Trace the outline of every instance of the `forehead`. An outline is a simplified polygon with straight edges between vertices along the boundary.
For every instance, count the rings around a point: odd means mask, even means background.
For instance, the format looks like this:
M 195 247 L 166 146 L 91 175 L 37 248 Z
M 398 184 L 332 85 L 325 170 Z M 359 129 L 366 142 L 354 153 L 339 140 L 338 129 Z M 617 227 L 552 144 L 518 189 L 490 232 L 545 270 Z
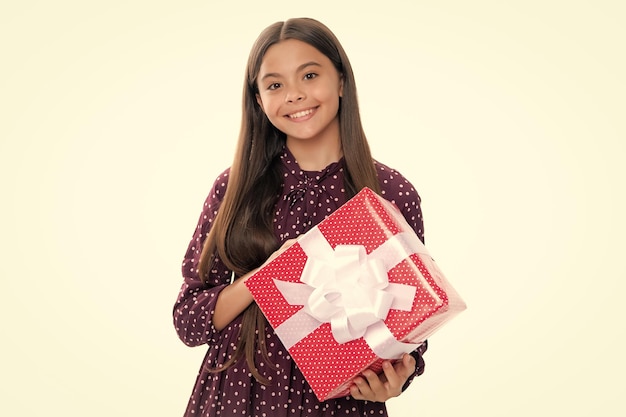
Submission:
M 286 75 L 290 72 L 297 71 L 302 64 L 313 62 L 323 66 L 332 66 L 331 61 L 322 53 L 316 48 L 305 42 L 293 39 L 287 39 L 279 42 L 271 46 L 266 52 L 262 60 L 259 75 L 261 78 L 265 74 L 271 73 L 275 74 Z

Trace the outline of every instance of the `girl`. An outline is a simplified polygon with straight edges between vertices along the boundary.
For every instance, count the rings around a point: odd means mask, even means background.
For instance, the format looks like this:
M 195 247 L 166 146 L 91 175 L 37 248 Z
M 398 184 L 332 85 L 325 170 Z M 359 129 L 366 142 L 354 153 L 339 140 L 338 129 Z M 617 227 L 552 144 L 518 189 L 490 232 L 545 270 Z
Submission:
M 366 185 L 396 204 L 423 241 L 420 198 L 410 183 L 396 171 L 372 159 L 360 121 L 354 76 L 345 52 L 331 31 L 316 20 L 303 18 L 274 23 L 261 33 L 250 53 L 243 95 L 243 118 L 234 161 L 216 180 L 207 198 L 182 266 L 184 281 L 174 308 L 174 323 L 180 339 L 189 346 L 208 344 L 208 348 L 184 416 L 386 416 L 384 401 L 401 393 L 415 376 L 423 373 L 425 344 L 395 363 L 386 362 L 380 375 L 368 370 L 354 380 L 350 396 L 319 402 L 289 354 L 266 321 L 244 283 L 257 269 L 286 249 L 298 235 L 305 233 Z

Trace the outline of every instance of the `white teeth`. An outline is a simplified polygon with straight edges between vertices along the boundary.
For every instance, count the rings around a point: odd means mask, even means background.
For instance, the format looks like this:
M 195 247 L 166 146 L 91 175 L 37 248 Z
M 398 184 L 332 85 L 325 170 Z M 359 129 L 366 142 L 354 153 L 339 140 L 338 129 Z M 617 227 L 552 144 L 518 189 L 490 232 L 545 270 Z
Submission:
M 293 119 L 303 117 L 312 113 L 313 111 L 313 109 L 310 109 L 302 111 L 292 114 L 291 113 L 288 117 Z

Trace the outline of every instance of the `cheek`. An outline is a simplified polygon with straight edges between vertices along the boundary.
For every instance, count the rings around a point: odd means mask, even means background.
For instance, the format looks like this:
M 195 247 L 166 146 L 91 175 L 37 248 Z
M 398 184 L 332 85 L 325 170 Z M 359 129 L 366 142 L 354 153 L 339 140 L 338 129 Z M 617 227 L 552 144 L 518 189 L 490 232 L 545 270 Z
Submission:
M 276 106 L 266 105 L 265 110 L 266 117 L 271 121 L 278 120 L 280 117 L 278 110 Z
M 318 97 L 323 100 L 329 102 L 338 102 L 340 97 L 342 93 L 339 85 L 334 83 L 325 86 L 318 90 Z
M 266 117 L 272 125 L 276 125 L 276 124 L 281 122 L 282 118 L 281 114 L 280 116 L 279 106 L 273 105 L 271 104 L 273 103 L 264 102 L 263 110 Z
M 263 97 L 261 107 L 265 113 L 269 116 L 272 116 L 276 111 L 279 106 L 275 97 L 269 97 L 265 96 L 267 97 Z
M 330 106 L 334 108 L 339 106 L 340 98 L 339 94 L 338 94 L 337 90 L 332 89 L 328 89 L 324 94 L 323 99 L 321 96 L 321 101 L 325 102 L 327 106 Z

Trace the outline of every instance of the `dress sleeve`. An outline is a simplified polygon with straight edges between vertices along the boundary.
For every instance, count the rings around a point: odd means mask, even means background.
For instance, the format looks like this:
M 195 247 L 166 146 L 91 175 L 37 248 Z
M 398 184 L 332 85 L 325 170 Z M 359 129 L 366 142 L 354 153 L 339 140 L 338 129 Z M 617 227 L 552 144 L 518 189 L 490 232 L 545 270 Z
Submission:
M 405 177 L 395 170 L 377 162 L 376 164 L 383 197 L 397 206 L 410 226 L 412 227 L 421 241 L 424 242 L 424 227 L 421 206 L 421 198 L 415 188 Z M 423 356 L 428 347 L 428 341 L 426 341 L 414 351 L 410 353 L 416 360 L 416 368 L 415 372 L 406 382 L 403 388 L 404 391 L 416 376 L 423 374 L 425 367 Z
M 218 258 L 209 274 L 207 283 L 202 282 L 198 273 L 198 266 L 204 242 L 209 231 L 225 192 L 228 178 L 228 170 L 225 170 L 216 180 L 205 202 L 196 227 L 183 259 L 182 268 L 183 283 L 173 310 L 173 322 L 179 338 L 188 346 L 196 346 L 208 343 L 215 343 L 219 335 L 212 322 L 213 313 L 219 292 L 230 282 L 230 272 Z

